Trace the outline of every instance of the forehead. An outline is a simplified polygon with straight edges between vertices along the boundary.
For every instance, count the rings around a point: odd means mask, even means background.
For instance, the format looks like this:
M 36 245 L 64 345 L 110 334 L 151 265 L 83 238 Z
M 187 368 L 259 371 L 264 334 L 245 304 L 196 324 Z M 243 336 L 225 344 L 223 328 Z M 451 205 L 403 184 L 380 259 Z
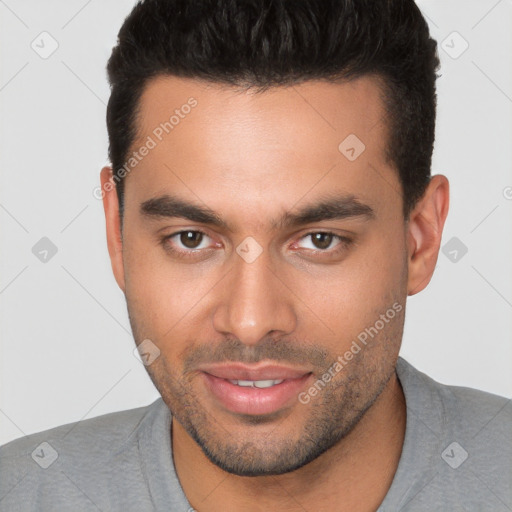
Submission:
M 347 133 L 354 133 L 372 143 L 368 138 L 376 125 L 380 124 L 381 131 L 385 130 L 386 122 L 381 93 L 380 81 L 375 76 L 365 76 L 356 80 L 332 82 L 320 81 L 309 81 L 296 85 L 271 87 L 261 92 L 253 88 L 244 89 L 223 84 L 171 76 L 160 76 L 149 81 L 145 87 L 139 103 L 139 116 L 137 122 L 139 135 L 150 133 L 162 122 L 169 121 L 174 113 L 173 130 L 181 124 L 179 131 L 188 131 L 182 127 L 188 125 L 191 131 L 202 127 L 205 131 L 197 136 L 209 137 L 221 129 L 223 134 L 230 130 L 241 138 L 244 134 L 242 128 L 249 126 L 255 130 L 251 135 L 252 140 L 261 143 L 262 139 L 268 142 L 277 141 L 276 134 L 280 133 L 279 143 L 294 142 L 293 136 L 298 128 L 305 133 L 327 136 L 325 142 L 330 143 L 331 137 L 338 138 Z M 197 108 L 189 109 L 187 103 L 197 103 Z M 186 124 L 181 122 L 185 117 L 189 118 Z M 383 134 L 376 130 L 377 138 Z
M 379 207 L 395 203 L 401 209 L 400 186 L 396 172 L 386 161 L 385 154 L 388 137 L 386 119 L 379 83 L 375 78 L 367 76 L 350 82 L 337 83 L 314 81 L 286 87 L 273 87 L 261 93 L 209 82 L 175 77 L 158 77 L 147 84 L 140 101 L 137 124 L 138 136 L 132 147 L 132 152 L 151 145 L 127 177 L 126 195 L 138 204 L 147 199 L 168 193 L 206 202 L 211 209 L 229 214 L 254 211 L 253 207 L 269 213 L 269 218 L 300 201 L 331 193 L 350 194 L 369 204 L 378 211 Z

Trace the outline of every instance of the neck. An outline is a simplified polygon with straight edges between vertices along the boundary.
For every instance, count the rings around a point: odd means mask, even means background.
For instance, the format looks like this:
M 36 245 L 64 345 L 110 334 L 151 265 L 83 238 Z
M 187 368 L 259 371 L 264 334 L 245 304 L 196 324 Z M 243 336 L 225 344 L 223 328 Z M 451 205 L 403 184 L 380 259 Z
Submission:
M 391 484 L 399 462 L 405 433 L 406 414 L 405 399 L 398 379 L 394 373 L 386 387 L 376 401 L 350 433 L 336 445 L 308 464 L 293 472 L 274 476 L 242 477 L 227 473 L 212 463 L 178 422 L 173 419 L 172 436 L 174 462 L 180 483 L 191 505 L 199 512 L 221 512 L 241 510 L 255 512 L 270 510 L 297 511 L 326 509 L 340 511 L 364 512 L 376 510 L 383 500 Z

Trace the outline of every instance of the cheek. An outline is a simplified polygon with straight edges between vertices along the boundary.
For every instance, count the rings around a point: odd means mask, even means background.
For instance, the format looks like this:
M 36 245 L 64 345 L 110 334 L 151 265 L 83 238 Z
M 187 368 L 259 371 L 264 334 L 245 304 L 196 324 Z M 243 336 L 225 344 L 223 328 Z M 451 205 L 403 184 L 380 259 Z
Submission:
M 373 325 L 376 319 L 396 302 L 403 303 L 406 295 L 407 277 L 407 262 L 402 234 L 397 233 L 374 234 L 367 237 L 364 242 L 343 261 L 326 269 L 313 277 L 304 273 L 298 276 L 294 285 L 297 294 L 317 317 L 325 333 L 344 338 L 356 333 L 367 325 Z
M 181 291 L 170 271 L 171 267 L 165 263 L 159 255 L 159 249 L 144 243 L 133 243 L 127 235 L 125 241 L 123 257 L 126 283 L 126 298 L 132 315 L 136 315 L 136 319 L 139 325 L 144 325 L 154 336 L 165 328 L 164 324 L 173 325 L 173 316 L 179 314 L 178 307 L 180 303 Z
M 407 286 L 407 254 L 405 249 L 403 233 L 398 230 L 393 233 L 379 234 L 368 248 L 356 274 L 359 280 L 357 286 L 359 297 L 359 303 L 364 310 L 359 317 L 370 326 L 396 302 L 405 307 L 405 302 Z
M 163 248 L 154 243 L 131 243 L 130 239 L 126 237 L 125 248 L 123 256 L 126 285 L 126 297 L 130 311 L 136 322 L 154 337 L 162 342 L 166 339 L 170 338 L 185 327 L 190 318 L 195 317 L 199 314 L 204 303 L 201 299 L 207 296 L 215 282 L 221 275 L 212 269 L 202 265 L 186 264 L 180 264 L 170 261 Z

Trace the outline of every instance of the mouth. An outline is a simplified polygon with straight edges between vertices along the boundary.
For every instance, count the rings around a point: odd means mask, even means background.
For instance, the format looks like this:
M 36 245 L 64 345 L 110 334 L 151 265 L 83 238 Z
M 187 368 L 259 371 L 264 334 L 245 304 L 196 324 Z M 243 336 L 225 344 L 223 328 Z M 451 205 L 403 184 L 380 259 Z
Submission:
M 297 401 L 298 395 L 312 375 L 311 371 L 296 369 L 280 366 L 271 365 L 253 367 L 239 364 L 231 364 L 229 365 L 218 365 L 202 368 L 201 373 L 206 389 L 216 402 L 229 411 L 242 414 L 257 415 L 271 414 Z
M 230 383 L 236 385 L 243 387 L 254 387 L 262 389 L 272 387 L 285 381 L 283 379 L 279 379 L 277 380 L 229 380 Z

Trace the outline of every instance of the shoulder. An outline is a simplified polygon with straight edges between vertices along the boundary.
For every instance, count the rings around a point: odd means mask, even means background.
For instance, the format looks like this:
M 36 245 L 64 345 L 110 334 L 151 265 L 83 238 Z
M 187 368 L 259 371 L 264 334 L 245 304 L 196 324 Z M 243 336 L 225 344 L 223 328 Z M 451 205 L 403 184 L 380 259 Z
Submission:
M 402 456 L 389 502 L 397 498 L 397 492 L 401 495 L 402 503 L 410 503 L 410 510 L 453 510 L 462 506 L 464 510 L 511 510 L 512 504 L 512 491 L 510 485 L 512 478 L 512 399 L 471 388 L 441 384 L 400 358 L 397 364 L 397 374 L 404 392 L 407 411 L 406 435 Z M 383 510 L 390 509 L 387 502 Z
M 471 432 L 475 435 L 481 430 L 489 427 L 496 431 L 509 431 L 512 424 L 512 399 L 473 388 L 443 384 L 438 382 L 415 368 L 400 357 L 397 364 L 397 372 L 409 406 L 427 411 L 436 427 L 441 428 L 446 428 L 453 424 L 463 431 Z
M 31 455 L 33 450 L 43 443 L 50 445 L 55 449 L 65 448 L 67 454 L 81 451 L 86 447 L 89 452 L 95 452 L 99 457 L 104 453 L 103 449 L 108 446 L 108 452 L 111 453 L 125 444 L 136 431 L 141 422 L 156 409 L 162 406 L 162 400 L 158 399 L 150 405 L 134 409 L 111 413 L 63 425 L 14 440 L 0 447 L 0 460 L 23 458 L 27 455 Z
M 108 506 L 109 495 L 108 482 L 116 465 L 114 461 L 122 459 L 134 464 L 138 457 L 138 442 L 146 425 L 149 430 L 156 416 L 165 414 L 166 405 L 159 399 L 147 406 L 104 415 L 64 425 L 17 439 L 0 447 L 0 498 L 12 503 L 20 510 L 49 510 L 52 503 L 73 504 L 83 503 L 85 487 L 89 487 L 99 501 Z M 83 510 L 77 506 L 76 510 Z

